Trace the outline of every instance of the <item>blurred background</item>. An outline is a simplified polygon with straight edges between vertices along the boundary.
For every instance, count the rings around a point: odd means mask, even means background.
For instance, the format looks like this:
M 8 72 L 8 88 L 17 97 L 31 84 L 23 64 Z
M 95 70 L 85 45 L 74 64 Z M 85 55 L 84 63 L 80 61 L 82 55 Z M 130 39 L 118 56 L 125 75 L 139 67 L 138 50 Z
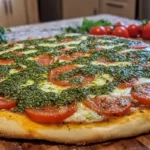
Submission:
M 74 18 L 81 17 L 96 15 L 101 14 L 110 14 L 133 19 L 150 19 L 150 10 L 149 8 L 150 4 L 150 0 L 0 0 L 0 25 L 4 27 L 16 26 L 20 25 L 31 24 L 35 23 L 52 21 L 57 20 Z

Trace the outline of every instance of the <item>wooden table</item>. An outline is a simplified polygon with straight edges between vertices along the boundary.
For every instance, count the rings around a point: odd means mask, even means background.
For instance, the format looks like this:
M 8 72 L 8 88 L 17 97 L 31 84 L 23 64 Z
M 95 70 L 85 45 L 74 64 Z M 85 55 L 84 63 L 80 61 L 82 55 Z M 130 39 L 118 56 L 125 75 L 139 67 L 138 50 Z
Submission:
M 68 145 L 56 144 L 44 141 L 33 141 L 17 140 L 13 140 L 1 139 L 0 142 L 0 150 L 150 150 L 150 134 L 146 134 L 132 138 L 117 140 L 101 143 L 100 143 L 84 146 Z

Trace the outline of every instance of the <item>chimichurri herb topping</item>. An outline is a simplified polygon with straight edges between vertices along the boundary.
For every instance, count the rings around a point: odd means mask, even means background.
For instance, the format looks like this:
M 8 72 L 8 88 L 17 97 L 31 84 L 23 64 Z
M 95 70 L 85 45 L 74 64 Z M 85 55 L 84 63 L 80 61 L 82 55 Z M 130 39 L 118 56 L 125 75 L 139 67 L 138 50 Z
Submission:
M 6 44 L 0 48 L 0 59 L 9 59 L 14 61 L 16 63 L 13 65 L 0 65 L 0 77 L 5 77 L 0 83 L 0 95 L 17 101 L 17 106 L 16 111 L 22 111 L 26 108 L 34 107 L 37 108 L 49 105 L 64 105 L 73 103 L 75 101 L 80 101 L 84 100 L 87 96 L 92 94 L 97 96 L 111 93 L 120 83 L 124 82 L 133 78 L 143 77 L 150 78 L 150 67 L 144 67 L 140 64 L 150 62 L 150 51 L 146 50 L 130 50 L 130 47 L 133 45 L 138 45 L 143 43 L 139 41 L 134 41 L 116 37 L 107 37 L 109 36 L 96 37 L 90 36 L 85 38 L 85 35 L 67 35 L 63 34 L 49 38 L 45 38 L 39 39 L 27 40 L 12 44 Z M 60 93 L 56 93 L 53 91 L 48 92 L 41 89 L 41 83 L 45 81 L 45 80 L 49 82 L 49 74 L 52 69 L 63 66 L 72 64 L 75 65 L 82 65 L 76 68 L 69 72 L 60 74 L 56 79 L 56 80 L 60 81 L 69 79 L 69 83 L 73 85 L 79 85 L 79 87 L 71 87 L 63 89 Z M 48 55 L 51 57 L 57 57 L 61 55 L 71 55 L 78 52 L 82 52 L 83 56 L 79 58 L 76 58 L 72 61 L 60 61 L 60 59 L 56 59 L 53 63 L 48 66 L 44 67 L 34 59 L 40 55 Z M 102 85 L 94 85 L 82 87 L 83 81 L 83 76 L 87 77 L 90 76 L 102 75 L 107 74 L 114 80 L 106 80 L 106 84 Z M 22 52 L 23 56 L 19 56 L 11 52 L 12 51 L 4 52 L 12 48 L 17 52 Z M 16 44 L 23 44 L 23 48 L 15 47 Z M 101 58 L 105 60 L 102 64 L 98 62 Z M 113 64 L 121 62 L 123 65 L 113 65 Z M 63 51 L 64 48 L 69 48 L 69 50 Z M 63 43 L 63 39 L 64 40 L 68 41 L 67 43 Z M 71 43 L 72 40 L 78 43 Z M 125 49 L 130 51 L 128 51 L 124 53 Z M 18 68 L 22 68 L 21 72 Z M 97 61 L 97 64 L 92 63 Z M 129 64 L 124 65 L 127 62 Z M 27 50 L 29 52 L 26 54 Z

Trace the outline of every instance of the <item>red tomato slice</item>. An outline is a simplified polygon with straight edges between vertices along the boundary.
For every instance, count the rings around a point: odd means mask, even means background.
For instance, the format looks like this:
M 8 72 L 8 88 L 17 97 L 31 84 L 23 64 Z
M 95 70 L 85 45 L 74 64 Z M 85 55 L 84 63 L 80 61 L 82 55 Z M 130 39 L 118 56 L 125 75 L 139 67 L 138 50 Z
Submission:
M 16 105 L 16 101 L 9 100 L 5 98 L 1 97 L 0 98 L 0 109 L 10 109 L 15 107 Z
M 76 75 L 66 80 L 60 81 L 55 79 L 60 75 L 64 73 L 71 72 L 72 70 L 77 68 L 76 66 L 72 65 L 65 65 L 67 66 L 63 66 L 52 69 L 50 73 L 49 74 L 49 81 L 53 83 L 54 84 L 61 86 L 73 86 L 71 87 L 76 86 L 78 86 L 85 85 L 93 81 L 94 79 L 94 77 L 92 76 L 87 77 L 80 75 Z M 74 78 L 76 77 L 81 77 L 82 79 L 82 84 L 76 85 L 78 84 L 70 84 L 72 83 L 68 82 Z
M 130 80 L 125 82 L 118 85 L 118 88 L 124 89 L 127 88 L 132 87 L 138 79 L 137 78 L 133 78 Z
M 144 49 L 148 47 L 147 45 L 134 45 L 136 46 L 131 46 L 131 48 L 136 49 Z
M 0 59 L 0 65 L 15 65 L 15 62 L 13 60 L 7 59 Z
M 138 100 L 141 104 L 150 105 L 150 83 L 142 83 L 144 84 L 137 85 L 132 88 L 131 94 L 134 99 Z
M 59 42 L 61 43 L 65 43 L 70 42 L 73 40 L 71 39 L 63 39 Z
M 101 111 L 99 107 L 95 102 L 94 100 L 96 99 L 92 98 L 91 99 L 85 100 L 82 102 L 84 105 L 95 111 L 99 113 L 101 113 Z
M 24 54 L 22 52 L 16 51 L 12 51 L 12 53 L 18 56 L 23 56 Z
M 97 112 L 107 116 L 121 116 L 127 114 L 127 113 L 129 110 L 131 106 L 131 98 L 126 96 L 116 97 L 118 96 L 113 96 L 109 97 L 95 97 L 97 98 L 90 100 L 92 101 L 85 102 L 85 100 L 83 104 Z M 94 103 L 96 104 L 93 104 Z
M 60 49 L 59 51 L 64 52 L 68 51 L 72 48 L 62 48 L 64 49 Z
M 50 64 L 54 62 L 54 59 L 52 58 L 48 55 L 40 55 L 42 56 L 38 56 L 35 60 L 41 64 L 41 65 L 46 67 L 50 65 Z
M 80 52 L 75 52 L 77 53 L 72 53 L 71 55 L 63 54 L 65 55 L 58 56 L 58 59 L 69 61 L 71 61 L 81 57 L 83 57 L 84 53 Z
M 77 110 L 77 104 L 75 104 L 77 103 L 65 106 L 58 106 L 60 107 L 53 106 L 49 106 L 42 109 L 35 109 L 29 108 L 25 109 L 25 111 L 27 115 L 31 120 L 42 123 L 57 123 L 62 122 L 67 118 L 74 114 Z
M 64 80 L 66 81 L 60 81 L 56 80 L 57 77 L 63 73 L 66 73 L 72 71 L 72 70 L 78 68 L 76 66 L 72 65 L 65 65 L 67 66 L 63 66 L 52 69 L 50 73 L 49 74 L 49 81 L 53 83 L 54 84 L 62 86 L 68 86 L 71 85 L 67 82 L 69 81 Z

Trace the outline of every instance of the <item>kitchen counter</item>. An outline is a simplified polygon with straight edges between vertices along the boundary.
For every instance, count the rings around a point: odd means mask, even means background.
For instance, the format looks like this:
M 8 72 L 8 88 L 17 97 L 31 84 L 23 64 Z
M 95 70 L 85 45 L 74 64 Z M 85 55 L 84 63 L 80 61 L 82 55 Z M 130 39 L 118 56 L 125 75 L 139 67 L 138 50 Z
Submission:
M 7 32 L 9 41 L 23 40 L 28 38 L 29 37 L 46 37 L 57 34 L 62 33 L 62 32 L 61 28 L 70 26 L 74 27 L 80 25 L 82 22 L 83 18 L 78 18 L 74 19 L 70 19 L 58 21 L 56 21 L 44 23 L 35 24 L 31 25 L 27 25 L 23 26 L 15 27 L 10 28 L 12 32 Z M 139 21 L 133 20 L 131 20 L 126 18 L 120 17 L 104 14 L 100 15 L 99 15 L 87 17 L 86 18 L 93 20 L 105 19 L 108 20 L 113 23 L 120 21 L 123 22 L 128 25 L 129 24 L 134 23 Z

